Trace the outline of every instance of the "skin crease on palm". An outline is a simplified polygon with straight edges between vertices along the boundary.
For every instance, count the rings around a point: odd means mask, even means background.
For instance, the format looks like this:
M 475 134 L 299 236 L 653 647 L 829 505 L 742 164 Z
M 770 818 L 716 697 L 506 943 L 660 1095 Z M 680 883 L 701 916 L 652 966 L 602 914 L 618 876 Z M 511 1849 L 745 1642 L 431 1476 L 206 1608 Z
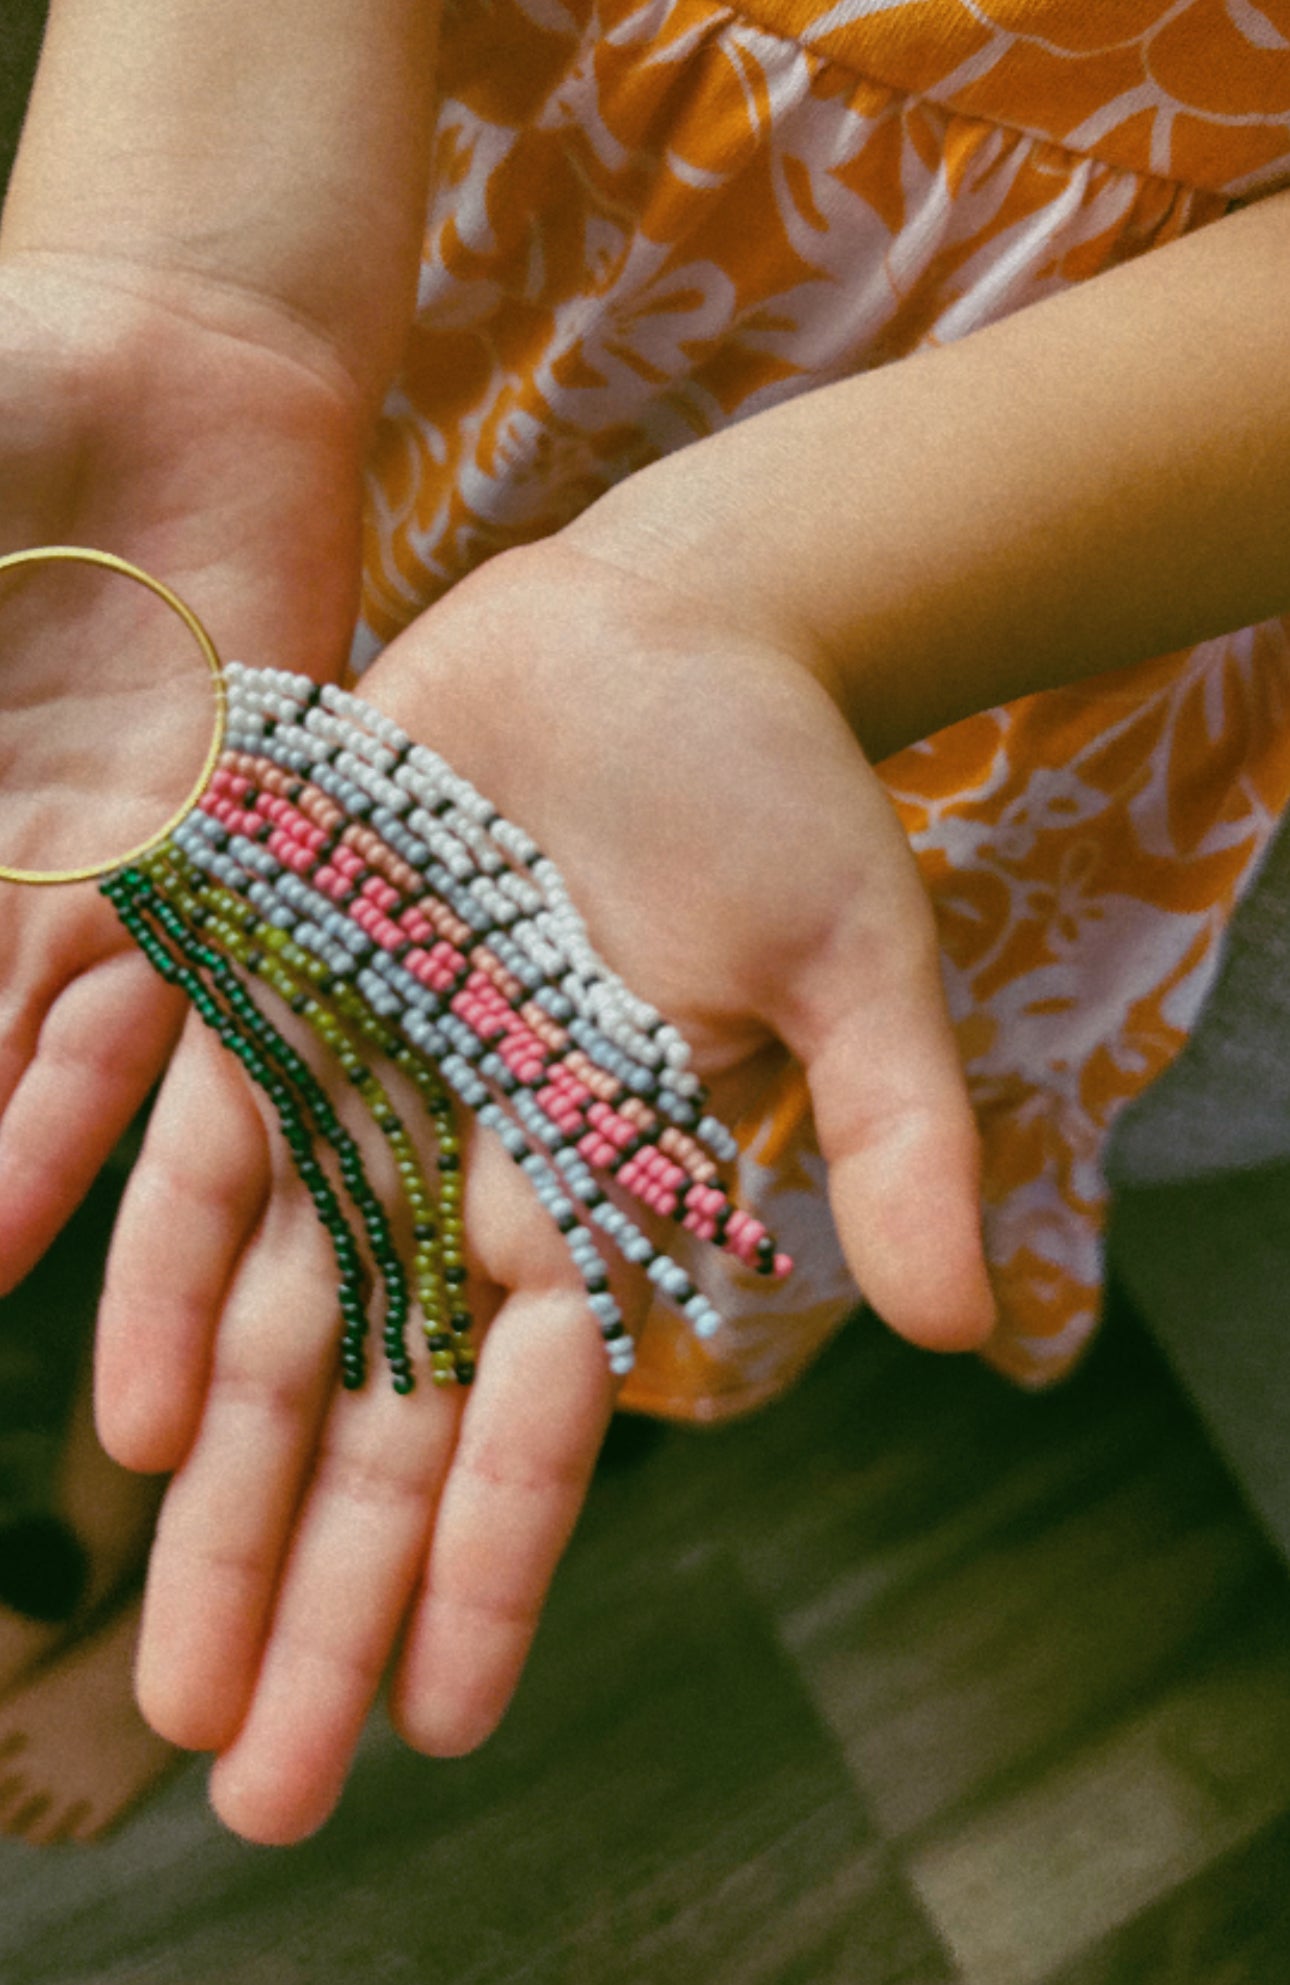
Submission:
M 211 1793 L 226 1823 L 257 1841 L 297 1840 L 331 1811 L 367 1711 L 393 1655 L 392 1714 L 409 1742 L 434 1755 L 470 1750 L 496 1727 L 521 1670 L 550 1578 L 575 1520 L 613 1402 L 602 1353 L 560 1242 L 515 1169 L 483 1132 L 468 1138 L 467 1218 L 476 1306 L 488 1323 L 478 1380 L 467 1401 L 423 1387 L 399 1400 L 375 1377 L 362 1395 L 334 1389 L 335 1271 L 313 1212 L 236 1070 L 194 1027 L 167 1080 L 119 1222 L 100 1323 L 99 1426 L 109 1450 L 131 1466 L 175 1471 L 154 1549 L 138 1671 L 144 1713 L 173 1742 L 218 1752 Z M 948 1349 L 980 1343 L 992 1318 L 977 1229 L 975 1136 L 943 1007 L 930 916 L 905 842 L 853 739 L 818 683 L 769 643 L 565 542 L 554 541 L 495 559 L 402 635 L 365 681 L 363 693 L 437 748 L 556 855 L 610 962 L 681 1025 L 725 1115 L 750 1105 L 786 1042 L 811 1072 L 843 1241 L 879 1309 L 908 1336 Z M 624 1287 L 629 1317 L 641 1317 L 642 1291 Z

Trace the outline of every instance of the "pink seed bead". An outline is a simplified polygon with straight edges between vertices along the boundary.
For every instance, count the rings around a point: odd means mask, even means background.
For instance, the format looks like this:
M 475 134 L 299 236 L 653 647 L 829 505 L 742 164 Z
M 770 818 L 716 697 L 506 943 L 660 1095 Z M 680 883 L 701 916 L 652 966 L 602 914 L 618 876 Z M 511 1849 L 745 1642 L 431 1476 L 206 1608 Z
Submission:
M 314 885 L 335 901 L 341 901 L 347 895 L 349 884 L 330 866 L 324 865 L 315 872 L 313 879 Z

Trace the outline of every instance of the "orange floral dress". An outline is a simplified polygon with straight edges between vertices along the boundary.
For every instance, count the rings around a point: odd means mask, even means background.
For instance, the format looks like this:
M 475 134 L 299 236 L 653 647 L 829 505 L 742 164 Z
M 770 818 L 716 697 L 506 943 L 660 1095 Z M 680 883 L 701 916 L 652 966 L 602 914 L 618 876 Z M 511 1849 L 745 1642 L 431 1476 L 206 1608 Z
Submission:
M 434 183 L 413 339 L 370 466 L 365 605 L 355 664 L 492 552 L 547 534 L 637 467 L 713 429 L 824 382 L 954 338 L 1221 216 L 1232 204 L 1290 184 L 1290 0 L 682 0 L 447 0 Z M 1022 1384 L 1042 1384 L 1068 1370 L 1096 1323 L 1105 1194 L 1098 1156 L 1116 1112 L 1173 1058 L 1213 977 L 1220 934 L 1290 794 L 1290 623 L 1271 622 L 1076 688 L 1036 696 L 959 724 L 881 766 L 939 915 L 948 990 L 984 1140 L 986 1233 L 1003 1319 L 989 1358 Z M 623 1404 L 687 1419 L 718 1419 L 772 1397 L 804 1366 L 857 1300 L 832 1231 L 801 1077 L 790 1071 L 767 1117 L 741 1127 L 741 1191 L 798 1258 L 793 1278 L 755 1300 L 732 1290 L 720 1261 L 688 1264 L 730 1322 L 702 1346 L 663 1310 L 651 1317 Z

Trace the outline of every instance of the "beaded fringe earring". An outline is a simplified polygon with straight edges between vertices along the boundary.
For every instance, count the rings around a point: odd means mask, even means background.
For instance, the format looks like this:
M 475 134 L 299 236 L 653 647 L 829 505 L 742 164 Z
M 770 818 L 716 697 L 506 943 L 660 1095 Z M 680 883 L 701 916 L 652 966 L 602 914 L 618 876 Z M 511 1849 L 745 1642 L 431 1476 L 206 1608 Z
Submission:
M 630 1371 L 635 1349 L 608 1284 L 604 1243 L 640 1269 L 701 1339 L 720 1328 L 719 1313 L 625 1208 L 633 1201 L 766 1275 L 784 1276 L 792 1266 L 761 1223 L 734 1206 L 717 1168 L 737 1155 L 730 1132 L 708 1112 L 684 1039 L 597 957 L 559 871 L 522 828 L 509 821 L 440 758 L 354 694 L 282 671 L 221 664 L 199 622 L 157 581 L 107 554 L 50 547 L 0 564 L 63 556 L 102 564 L 146 585 L 176 609 L 199 639 L 219 689 L 221 723 L 195 798 L 161 835 L 107 872 L 101 889 L 155 970 L 180 989 L 269 1099 L 298 1173 L 332 1242 L 338 1275 L 343 1385 L 363 1384 L 370 1309 L 381 1309 L 385 1357 L 396 1391 L 414 1387 L 408 1328 L 418 1312 L 435 1382 L 468 1384 L 476 1367 L 464 1261 L 461 1160 L 454 1099 L 499 1138 L 565 1239 L 616 1375 Z M 314 1072 L 257 1002 L 251 984 L 266 986 L 302 1021 L 352 1084 L 389 1148 L 411 1231 L 413 1256 L 405 1266 L 360 1151 Z M 434 1161 L 428 1168 L 371 1061 L 388 1062 L 416 1091 L 433 1132 Z M 1 870 L 20 881 L 73 879 Z

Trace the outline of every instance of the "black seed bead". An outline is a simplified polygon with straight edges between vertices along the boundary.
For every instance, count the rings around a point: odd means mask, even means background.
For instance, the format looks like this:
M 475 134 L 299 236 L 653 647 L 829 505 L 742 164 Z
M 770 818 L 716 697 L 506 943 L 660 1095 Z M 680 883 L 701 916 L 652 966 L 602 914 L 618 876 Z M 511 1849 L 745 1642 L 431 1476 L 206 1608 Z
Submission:
M 396 1394 L 405 1395 L 409 1394 L 415 1389 L 415 1381 L 411 1372 L 397 1372 L 392 1378 L 392 1386 Z
M 469 1279 L 465 1266 L 453 1264 L 444 1268 L 443 1273 L 443 1281 L 450 1287 L 456 1288 L 461 1286 Z
M 464 1310 L 455 1310 L 450 1315 L 448 1320 L 450 1329 L 456 1333 L 462 1333 L 471 1329 L 473 1321 L 471 1314 Z

